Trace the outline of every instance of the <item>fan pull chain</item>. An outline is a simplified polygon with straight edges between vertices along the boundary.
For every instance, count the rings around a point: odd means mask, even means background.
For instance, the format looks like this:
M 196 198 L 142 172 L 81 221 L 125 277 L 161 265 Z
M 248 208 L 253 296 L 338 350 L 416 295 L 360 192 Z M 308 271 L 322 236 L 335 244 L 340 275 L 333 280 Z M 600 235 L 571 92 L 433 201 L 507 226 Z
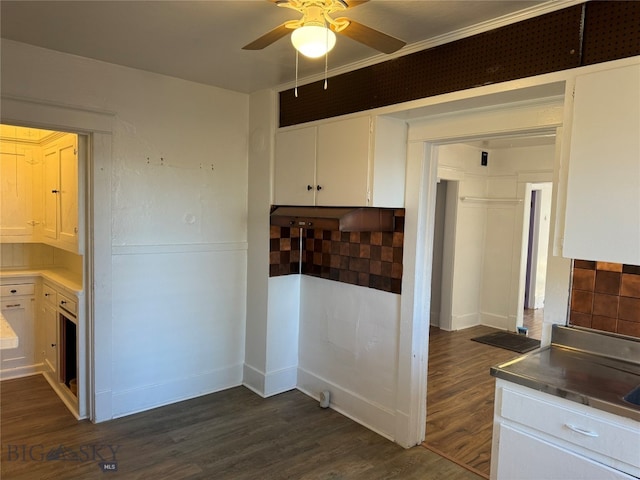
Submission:
M 325 57 L 325 61 L 324 82 L 324 90 L 327 90 L 328 84 L 327 76 L 328 68 L 328 53 L 329 47 L 328 49 L 329 41 L 329 26 L 325 19 L 325 26 L 326 30 L 325 35 L 326 46 Z
M 327 78 L 328 62 L 328 52 L 326 52 L 325 55 L 325 67 L 324 78 L 324 90 L 327 90 L 328 82 Z
M 296 50 L 296 54 L 295 81 L 295 85 L 294 92 L 296 99 L 298 96 L 298 68 L 299 54 L 297 49 L 294 50 Z

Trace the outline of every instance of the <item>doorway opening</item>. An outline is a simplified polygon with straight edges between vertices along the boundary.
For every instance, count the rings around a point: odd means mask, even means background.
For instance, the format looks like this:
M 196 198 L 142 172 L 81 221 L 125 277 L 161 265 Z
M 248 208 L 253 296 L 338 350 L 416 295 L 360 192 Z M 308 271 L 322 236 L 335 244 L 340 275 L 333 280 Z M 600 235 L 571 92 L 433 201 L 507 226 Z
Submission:
M 524 277 L 524 286 L 523 301 L 524 305 L 522 323 L 517 322 L 519 327 L 524 327 L 525 334 L 532 338 L 541 339 L 544 308 L 547 262 L 550 226 L 552 185 L 551 181 L 540 183 L 528 183 L 526 187 L 525 204 L 525 216 L 523 238 L 524 238 L 522 255 L 526 266 L 523 273 Z
M 437 173 L 433 235 L 426 430 L 424 445 L 483 476 L 489 476 L 493 415 L 494 380 L 488 373 L 489 367 L 519 356 L 514 352 L 469 341 L 474 337 L 498 330 L 515 331 L 524 322 L 526 281 L 529 280 L 527 299 L 533 307 L 544 304 L 544 276 L 546 265 L 555 145 L 555 135 L 545 132 L 520 138 L 497 138 L 436 145 Z M 530 207 L 532 196 L 535 203 L 533 213 Z
M 10 272 L 35 271 L 33 307 L 31 314 L 24 318 L 24 337 L 17 341 L 34 345 L 30 355 L 23 360 L 29 368 L 27 374 L 40 373 L 73 415 L 79 419 L 90 417 L 89 404 L 91 371 L 89 367 L 89 357 L 92 350 L 89 338 L 90 311 L 85 302 L 91 300 L 91 292 L 86 288 L 91 254 L 84 246 L 88 231 L 85 227 L 91 223 L 87 215 L 86 201 L 89 142 L 88 136 L 76 132 L 30 127 L 27 122 L 4 123 L 0 127 L 0 164 L 2 183 L 2 242 L 3 252 L 1 268 Z M 22 376 L 5 370 L 0 370 L 0 379 Z

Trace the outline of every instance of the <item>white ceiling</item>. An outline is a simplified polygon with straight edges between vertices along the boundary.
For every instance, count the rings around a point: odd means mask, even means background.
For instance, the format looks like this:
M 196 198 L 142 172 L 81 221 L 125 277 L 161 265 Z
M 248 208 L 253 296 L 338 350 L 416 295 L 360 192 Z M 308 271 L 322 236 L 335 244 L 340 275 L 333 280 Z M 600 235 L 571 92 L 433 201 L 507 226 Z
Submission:
M 208 1 L 107 1 L 93 0 L 71 1 L 20 1 L 0 0 L 1 34 L 3 38 L 246 93 L 266 88 L 283 88 L 291 85 L 295 78 L 295 53 L 287 36 L 261 51 L 244 51 L 243 46 L 284 22 L 298 17 L 297 13 L 289 9 L 277 7 L 267 0 L 240 1 L 236 0 Z M 486 29 L 489 21 L 505 16 L 511 21 L 536 15 L 578 0 L 554 0 L 550 1 L 522 0 L 493 1 L 372 0 L 343 13 L 347 17 L 406 41 L 407 45 L 394 56 L 409 53 L 443 41 L 448 33 L 482 24 L 479 30 Z M 338 41 L 328 60 L 330 73 L 377 62 L 392 58 L 340 35 Z M 310 60 L 301 56 L 299 68 L 300 83 L 316 78 L 324 71 L 324 59 Z

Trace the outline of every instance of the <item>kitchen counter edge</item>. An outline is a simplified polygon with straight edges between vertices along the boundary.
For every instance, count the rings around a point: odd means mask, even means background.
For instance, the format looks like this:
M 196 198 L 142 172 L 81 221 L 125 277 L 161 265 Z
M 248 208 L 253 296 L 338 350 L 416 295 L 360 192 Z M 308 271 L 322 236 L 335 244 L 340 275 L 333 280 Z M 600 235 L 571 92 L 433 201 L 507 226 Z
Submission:
M 83 295 L 84 291 L 81 276 L 64 268 L 34 268 L 32 269 L 3 269 L 0 273 L 0 283 L 7 284 L 13 281 L 29 277 L 41 277 L 42 279 L 55 284 L 79 296 Z

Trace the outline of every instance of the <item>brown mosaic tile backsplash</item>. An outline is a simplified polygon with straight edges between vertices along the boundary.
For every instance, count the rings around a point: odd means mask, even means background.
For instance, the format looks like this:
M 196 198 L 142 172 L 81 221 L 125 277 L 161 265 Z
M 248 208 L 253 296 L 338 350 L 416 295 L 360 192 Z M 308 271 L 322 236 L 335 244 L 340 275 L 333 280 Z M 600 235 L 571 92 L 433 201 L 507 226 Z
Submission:
M 287 227 L 271 226 L 270 235 L 270 276 L 276 276 L 300 273 L 308 275 L 400 294 L 401 290 L 404 231 L 404 209 L 397 209 L 394 213 L 394 232 L 343 232 L 330 230 L 293 228 Z
M 572 325 L 596 329 L 640 338 L 640 266 L 601 262 L 578 260 L 574 260 L 570 313 L 570 321 Z

